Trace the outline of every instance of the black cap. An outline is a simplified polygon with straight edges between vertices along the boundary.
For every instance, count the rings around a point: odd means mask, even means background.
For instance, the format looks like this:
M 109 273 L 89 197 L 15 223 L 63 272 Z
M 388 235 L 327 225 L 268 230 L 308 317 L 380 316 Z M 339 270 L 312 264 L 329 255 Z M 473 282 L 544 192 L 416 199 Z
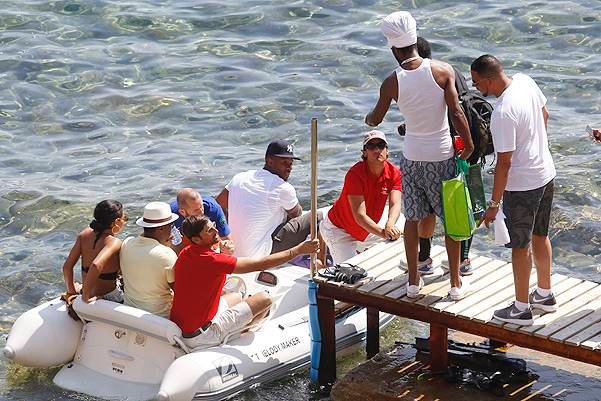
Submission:
M 268 146 L 265 156 L 272 156 L 302 160 L 299 158 L 294 156 L 293 151 L 293 146 L 288 142 L 284 140 L 273 140 Z

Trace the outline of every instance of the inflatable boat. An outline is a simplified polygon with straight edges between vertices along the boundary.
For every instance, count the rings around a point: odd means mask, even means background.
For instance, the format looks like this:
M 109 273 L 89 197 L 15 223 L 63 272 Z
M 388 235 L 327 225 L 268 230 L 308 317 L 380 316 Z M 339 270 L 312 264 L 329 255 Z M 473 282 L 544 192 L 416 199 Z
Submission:
M 58 299 L 47 302 L 24 313 L 13 325 L 3 352 L 6 357 L 24 366 L 46 367 L 64 365 L 54 378 L 54 383 L 64 389 L 112 400 L 156 400 L 165 401 L 215 400 L 228 398 L 245 390 L 309 366 L 311 344 L 309 332 L 307 297 L 308 269 L 296 266 L 287 266 L 269 271 L 230 276 L 225 289 L 249 294 L 268 289 L 274 301 L 269 316 L 258 326 L 231 337 L 218 346 L 191 350 L 182 342 L 182 331 L 171 321 L 138 309 L 104 300 L 100 300 L 87 304 L 77 298 L 73 307 L 82 321 L 73 320 L 67 315 L 65 303 Z M 337 318 L 336 333 L 338 350 L 351 350 L 365 339 L 366 317 L 364 310 L 352 307 L 340 313 Z M 380 314 L 380 326 L 385 327 L 394 317 L 390 315 Z

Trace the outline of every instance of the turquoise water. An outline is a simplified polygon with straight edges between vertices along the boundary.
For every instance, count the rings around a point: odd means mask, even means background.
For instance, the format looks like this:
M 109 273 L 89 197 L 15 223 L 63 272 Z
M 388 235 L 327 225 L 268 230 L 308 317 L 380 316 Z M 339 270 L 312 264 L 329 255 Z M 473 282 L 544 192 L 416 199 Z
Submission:
M 358 159 L 364 116 L 375 103 L 380 82 L 396 66 L 377 25 L 380 17 L 399 9 L 410 10 L 417 19 L 419 34 L 432 41 L 434 56 L 452 63 L 467 73 L 472 59 L 486 52 L 498 55 L 510 73 L 523 72 L 535 78 L 550 101 L 549 141 L 559 173 L 551 233 L 556 271 L 586 279 L 598 280 L 601 263 L 601 146 L 586 139 L 585 124 L 601 125 L 601 3 L 597 1 L 397 1 L 367 0 L 295 1 L 24 1 L 0 1 L 0 285 L 0 333 L 7 333 L 18 314 L 63 291 L 61 266 L 77 232 L 88 224 L 94 204 L 107 197 L 122 200 L 131 216 L 138 216 L 146 201 L 171 199 L 179 187 L 195 186 L 205 194 L 216 195 L 234 173 L 261 166 L 265 147 L 276 136 L 294 141 L 303 160 L 296 164 L 290 180 L 307 208 L 309 193 L 309 122 L 313 116 L 319 118 L 319 204 L 327 204 L 338 195 L 346 169 Z M 18 372 L 0 360 L 0 400 L 68 400 L 84 398 L 61 391 L 50 384 L 51 371 Z M 292 387 L 301 399 L 325 397 L 301 375 L 267 386 L 261 397 L 277 399 Z M 395 161 L 403 143 L 394 130 L 401 117 L 394 105 L 381 127 L 389 136 Z M 480 230 L 473 249 L 506 259 L 509 252 L 492 244 L 490 233 Z M 131 222 L 124 234 L 138 233 Z

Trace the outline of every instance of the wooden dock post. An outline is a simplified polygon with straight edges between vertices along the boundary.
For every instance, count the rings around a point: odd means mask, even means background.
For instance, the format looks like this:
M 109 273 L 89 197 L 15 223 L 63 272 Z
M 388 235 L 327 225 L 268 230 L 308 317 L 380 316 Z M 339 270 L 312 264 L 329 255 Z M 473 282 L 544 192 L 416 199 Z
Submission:
M 429 341 L 430 345 L 430 361 L 431 371 L 436 372 L 442 371 L 446 369 L 448 365 L 448 331 L 447 327 L 436 323 L 430 323 L 430 337 Z
M 379 351 L 380 346 L 379 319 L 379 310 L 374 308 L 368 307 L 367 310 L 367 323 L 366 346 L 367 358 L 371 358 L 376 355 Z
M 328 385 L 333 384 L 336 380 L 336 344 L 335 321 L 335 313 L 334 300 L 331 298 L 326 298 L 318 296 L 317 301 L 318 313 L 322 339 L 318 377 L 318 383 L 321 385 Z

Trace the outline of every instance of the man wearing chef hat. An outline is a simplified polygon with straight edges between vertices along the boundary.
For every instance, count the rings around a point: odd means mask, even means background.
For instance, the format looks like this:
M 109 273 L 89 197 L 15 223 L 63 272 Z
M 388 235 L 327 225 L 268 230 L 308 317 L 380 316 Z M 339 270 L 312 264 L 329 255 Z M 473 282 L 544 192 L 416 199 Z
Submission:
M 400 164 L 402 175 L 402 195 L 405 217 L 404 238 L 409 276 L 407 287 L 407 296 L 415 298 L 424 284 L 417 271 L 418 257 L 418 222 L 433 212 L 442 219 L 441 183 L 455 176 L 455 157 L 447 115 L 448 111 L 454 125 L 465 144 L 464 149 L 457 156 L 466 160 L 473 150 L 473 144 L 469 131 L 468 123 L 458 100 L 453 69 L 449 64 L 420 57 L 417 51 L 417 39 L 416 22 L 409 12 L 398 11 L 383 18 L 381 29 L 393 54 L 399 65 L 382 83 L 378 102 L 365 118 L 366 125 L 374 127 L 381 123 L 393 99 L 405 118 L 406 132 Z M 460 243 L 446 236 L 445 241 L 449 263 L 451 282 L 450 299 L 457 300 L 463 298 L 468 290 L 468 282 L 459 276 Z

